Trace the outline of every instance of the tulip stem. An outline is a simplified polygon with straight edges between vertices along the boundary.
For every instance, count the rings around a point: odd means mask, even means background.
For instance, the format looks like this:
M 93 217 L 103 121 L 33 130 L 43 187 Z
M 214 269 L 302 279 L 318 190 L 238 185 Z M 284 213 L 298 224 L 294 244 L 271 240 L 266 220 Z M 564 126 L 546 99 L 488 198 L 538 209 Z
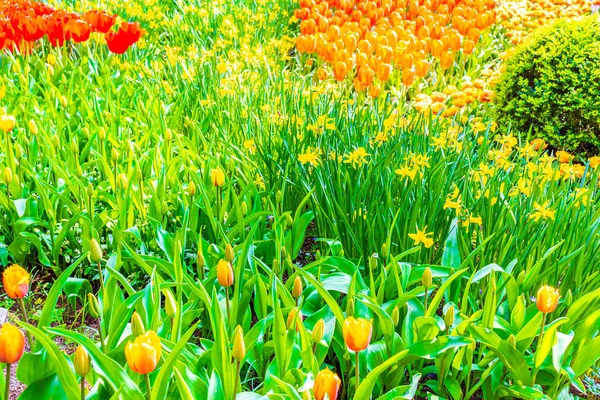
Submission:
M 147 396 L 146 396 L 148 400 L 151 400 L 151 386 L 149 376 L 149 374 L 144 374 L 147 388 Z
M 99 317 L 98 322 L 98 330 L 100 341 L 102 351 L 104 352 L 105 348 L 104 341 L 104 339 L 101 326 L 101 320 Z
M 227 323 L 229 326 L 230 322 L 230 309 L 229 294 L 229 290 L 227 285 L 226 287 L 226 300 L 227 318 Z
M 424 298 L 424 312 L 427 313 L 428 303 L 428 289 L 429 288 L 425 287 Z
M 236 363 L 236 372 L 234 388 L 234 394 L 233 398 L 235 399 L 236 396 L 238 392 L 238 389 L 240 374 L 241 365 L 240 360 L 237 360 Z
M 85 400 L 85 377 L 82 377 L 80 382 L 81 394 L 81 400 Z
M 356 385 L 355 394 L 358 389 L 360 381 L 360 377 L 359 360 L 359 353 L 357 350 L 355 353 L 356 363 L 355 367 L 356 371 Z
M 12 364 L 8 363 L 6 369 L 5 389 L 5 400 L 8 400 L 9 398 L 10 390 L 11 370 L 11 365 Z
M 22 314 L 23 318 L 23 322 L 27 323 L 28 325 L 28 319 L 23 298 L 19 298 L 19 301 Z M 30 351 L 33 352 L 33 342 L 31 334 L 28 330 L 27 335 L 29 343 Z
M 542 344 L 543 337 L 545 325 L 546 317 L 546 313 L 543 313 L 543 315 L 540 328 L 540 332 L 536 351 L 539 351 L 540 347 Z M 535 385 L 535 382 L 538 371 L 538 369 L 534 366 L 533 372 L 532 375 L 532 385 Z
M 105 300 L 104 298 L 106 294 L 105 289 L 104 281 L 103 276 L 101 264 L 101 262 L 99 261 L 97 266 L 98 270 L 101 288 L 103 296 L 103 301 Z

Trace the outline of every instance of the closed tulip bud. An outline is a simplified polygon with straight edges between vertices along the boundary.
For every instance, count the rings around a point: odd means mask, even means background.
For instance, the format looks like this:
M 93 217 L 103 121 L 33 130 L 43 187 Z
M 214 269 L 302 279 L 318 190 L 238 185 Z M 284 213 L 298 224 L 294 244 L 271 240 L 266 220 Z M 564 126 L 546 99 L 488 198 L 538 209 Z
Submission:
M 115 163 L 117 162 L 119 157 L 119 153 L 115 146 L 111 150 L 111 159 L 113 163 Z
M 388 258 L 389 256 L 389 249 L 387 243 L 384 243 L 382 246 L 381 250 L 381 254 L 384 260 Z
M 352 298 L 347 301 L 346 309 L 346 313 L 348 317 L 352 317 L 354 314 L 354 301 Z
M 339 257 L 344 257 L 345 254 L 344 249 L 341 249 L 339 252 Z
M 349 349 L 356 352 L 364 350 L 367 348 L 370 342 L 372 334 L 372 321 L 360 318 L 349 317 L 345 319 L 343 327 L 343 334 L 344 340 Z
M 193 198 L 195 196 L 196 192 L 196 187 L 193 181 L 190 181 L 188 185 L 188 195 Z
M 11 299 L 23 299 L 29 292 L 30 274 L 20 266 L 15 264 L 6 268 L 3 274 L 3 282 L 4 290 Z
M 103 252 L 101 247 L 98 241 L 94 238 L 93 237 L 90 241 L 90 258 L 93 263 L 97 263 L 101 261 L 102 260 Z
M 556 309 L 560 296 L 558 290 L 550 286 L 543 286 L 537 291 L 536 301 L 536 305 L 539 311 L 543 313 L 547 313 L 552 312 Z
M 318 261 L 322 258 L 322 256 L 320 250 L 317 250 L 315 254 L 315 260 Z
M 317 322 L 313 328 L 312 333 L 312 338 L 313 342 L 317 343 L 321 341 L 324 335 L 324 321 L 321 317 Z
M 98 135 L 100 140 L 103 141 L 106 139 L 107 135 L 106 131 L 104 127 L 101 127 L 100 126 Z
M 395 326 L 397 326 L 399 322 L 400 315 L 398 306 L 395 306 L 392 312 L 391 318 L 394 325 Z
M 234 359 L 239 361 L 243 359 L 245 356 L 246 351 L 242 327 L 238 325 L 234 331 L 233 340 L 233 348 L 232 355 Z
M 566 307 L 570 307 L 572 303 L 572 293 L 570 288 L 565 296 L 564 300 L 564 304 Z
M 97 299 L 92 293 L 88 293 L 88 311 L 92 318 L 97 319 L 98 319 L 100 314 L 99 310 L 100 310 L 99 304 Z
M 279 262 L 277 259 L 274 259 L 273 262 L 273 273 L 276 274 L 279 272 L 280 263 Z
M 161 212 L 164 216 L 165 215 L 168 213 L 168 205 L 166 201 L 163 201 L 162 204 L 161 208 Z
M 214 187 L 219 187 L 223 186 L 225 182 L 225 178 L 224 173 L 220 168 L 216 168 L 211 170 L 211 181 Z
M 233 262 L 234 258 L 234 251 L 232 246 L 228 243 L 225 248 L 225 258 L 229 263 Z
M 339 390 L 341 385 L 341 381 L 339 377 L 329 369 L 324 369 L 319 372 L 316 377 L 314 383 L 313 389 L 315 397 L 315 400 L 323 400 L 327 394 L 329 400 L 337 400 Z
M 70 143 L 70 150 L 73 154 L 77 154 L 79 153 L 78 149 L 79 150 L 77 143 L 75 139 L 73 139 Z
M 430 268 L 428 266 L 424 271 L 422 277 L 422 285 L 426 288 L 428 288 L 432 286 L 432 273 Z
M 282 202 L 282 199 L 283 195 L 281 190 L 278 190 L 276 193 L 276 203 L 278 203 L 278 204 Z
M 234 280 L 234 273 L 232 268 L 231 263 L 224 259 L 220 259 L 217 265 L 217 278 L 220 285 L 224 287 L 228 287 L 232 285 Z
M 153 330 L 149 330 L 144 334 L 135 338 L 135 340 L 127 343 L 125 347 L 125 354 L 129 367 L 135 372 L 142 374 L 147 374 L 155 370 L 160 360 L 162 351 L 160 339 Z
M 54 148 L 57 149 L 60 147 L 60 140 L 59 138 L 56 134 L 52 136 L 52 143 Z
M 15 155 L 17 159 L 22 159 L 23 157 L 23 150 L 20 144 L 17 143 L 15 146 Z M 25 143 L 26 142 L 28 141 L 27 138 L 24 138 Z
M 508 338 L 508 342 L 512 347 L 516 348 L 516 339 L 514 335 L 515 334 L 511 334 Z
M 127 188 L 128 184 L 128 180 L 126 175 L 123 173 L 122 173 L 118 175 L 117 182 L 119 188 L 123 189 Z
M 286 253 L 287 253 L 285 246 L 281 246 L 280 251 L 282 260 L 283 259 L 287 258 L 286 257 Z
M 134 312 L 131 319 L 131 326 L 133 335 L 137 337 L 142 335 L 145 333 L 145 329 L 144 324 L 140 316 L 137 312 L 134 311 Z
M 167 289 L 166 288 L 164 292 L 165 300 L 165 309 L 166 313 L 170 318 L 174 318 L 175 315 L 177 311 L 177 302 L 171 290 Z
M 165 141 L 170 142 L 172 139 L 172 133 L 170 129 L 166 129 L 164 135 Z
M 375 270 L 377 266 L 377 258 L 375 254 L 374 254 L 369 257 L 369 267 L 371 271 Z
M 289 213 L 287 213 L 285 219 L 286 217 L 286 224 L 288 228 L 293 226 L 293 219 Z
M 247 215 L 248 207 L 246 201 L 243 201 L 240 206 L 243 217 Z
M 287 322 L 287 329 L 291 329 L 295 327 L 296 332 L 300 331 L 299 330 L 300 325 L 302 322 L 303 317 L 301 311 L 297 308 L 293 308 L 288 315 Z
M 25 343 L 25 339 L 23 334 L 17 327 L 6 321 L 0 330 L 0 362 L 2 363 L 11 364 L 19 361 L 23 354 Z
M 32 135 L 36 136 L 39 133 L 38 128 L 34 120 L 30 120 L 28 124 L 29 128 L 30 131 Z
M 301 296 L 303 291 L 303 287 L 302 280 L 299 276 L 296 276 L 296 277 L 293 284 L 292 294 L 295 299 L 299 299 Z
M 197 265 L 200 267 L 204 267 L 206 264 L 205 258 L 204 258 L 201 245 L 200 244 L 197 253 Z
M 75 371 L 78 376 L 83 377 L 87 376 L 90 371 L 91 367 L 91 363 L 89 354 L 83 346 L 79 345 L 76 350 L 74 356 L 74 360 L 73 360 Z
M 92 184 L 90 182 L 87 186 L 87 191 L 86 189 L 88 197 L 92 197 L 94 193 L 94 189 Z
M 453 323 L 454 323 L 455 313 L 454 307 L 450 306 L 448 308 L 444 317 L 444 321 L 445 325 L 448 330 L 452 327 Z
M 5 132 L 7 133 L 11 131 L 15 126 L 16 125 L 16 121 L 15 117 L 11 115 L 3 114 L 4 115 L 0 115 L 0 129 Z
M 12 170 L 11 168 L 7 166 L 4 170 L 4 182 L 6 185 L 10 185 L 13 179 L 13 175 Z

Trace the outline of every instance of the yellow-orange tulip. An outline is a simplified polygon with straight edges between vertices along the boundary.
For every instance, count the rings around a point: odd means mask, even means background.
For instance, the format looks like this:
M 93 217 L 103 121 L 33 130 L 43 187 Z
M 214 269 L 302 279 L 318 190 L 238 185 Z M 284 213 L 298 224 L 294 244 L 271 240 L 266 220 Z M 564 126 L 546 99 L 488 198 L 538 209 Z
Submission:
M 232 285 L 234 280 L 234 273 L 232 268 L 231 263 L 224 259 L 221 259 L 217 265 L 217 278 L 220 285 L 224 287 L 228 287 Z
M 348 317 L 344 322 L 343 329 L 343 335 L 345 342 L 349 349 L 356 352 L 361 351 L 367 348 L 370 342 L 372 334 L 372 321 L 361 318 Z
M 341 381 L 339 377 L 329 369 L 324 369 L 319 372 L 316 376 L 313 389 L 315 398 L 317 400 L 324 400 L 326 393 L 330 400 L 336 400 L 338 395 L 339 390 L 341 385 Z
M 25 340 L 23 333 L 15 326 L 9 323 L 5 323 L 0 330 L 0 362 L 2 363 L 11 364 L 20 360 L 24 350 Z
M 83 346 L 79 345 L 76 350 L 74 357 L 74 363 L 75 371 L 79 376 L 84 377 L 88 374 L 91 368 L 91 363 L 89 354 Z
M 549 286 L 542 286 L 538 291 L 536 299 L 536 305 L 539 311 L 546 313 L 553 312 L 556 308 L 560 297 L 558 289 L 554 289 L 553 287 Z
M 18 299 L 23 298 L 27 295 L 29 288 L 30 276 L 28 272 L 19 265 L 15 264 L 5 269 L 3 276 L 3 282 L 4 288 L 8 296 L 13 299 Z
M 135 372 L 142 374 L 147 374 L 154 371 L 161 357 L 161 344 L 160 339 L 154 331 L 149 330 L 144 334 L 137 337 L 134 341 L 127 343 L 125 350 L 125 354 L 129 367 Z
M 224 185 L 225 181 L 225 176 L 223 171 L 219 168 L 216 168 L 211 170 L 211 180 L 212 184 L 216 187 L 220 187 Z

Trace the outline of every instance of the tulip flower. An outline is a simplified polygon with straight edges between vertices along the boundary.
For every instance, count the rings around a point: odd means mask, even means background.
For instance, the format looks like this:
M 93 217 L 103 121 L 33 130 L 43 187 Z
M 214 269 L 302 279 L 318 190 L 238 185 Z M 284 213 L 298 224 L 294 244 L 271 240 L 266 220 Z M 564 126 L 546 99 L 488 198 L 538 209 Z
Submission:
M 150 398 L 151 388 L 148 374 L 155 370 L 161 357 L 161 344 L 160 339 L 154 331 L 149 330 L 144 334 L 139 336 L 133 341 L 128 342 L 125 347 L 125 355 L 129 366 L 133 371 L 146 376 L 145 377 L 147 388 L 148 398 Z
M 244 338 L 243 333 L 243 329 L 239 324 L 235 329 L 233 336 L 233 348 L 232 355 L 235 361 L 236 365 L 236 381 L 233 389 L 237 392 L 238 388 L 240 371 L 241 365 L 241 361 L 245 356 L 246 352 Z
M 144 35 L 144 31 L 137 22 L 131 23 L 123 21 L 117 32 L 109 31 L 105 36 L 106 42 L 109 49 L 112 53 L 119 54 L 123 54 Z
M 28 272 L 20 266 L 15 264 L 5 269 L 3 276 L 3 286 L 8 296 L 13 299 L 21 299 L 27 295 L 29 290 L 30 276 Z
M 323 400 L 327 394 L 329 399 L 330 400 L 337 400 L 339 390 L 341 385 L 341 381 L 339 377 L 335 373 L 328 369 L 324 369 L 319 372 L 316 377 L 313 388 L 314 394 L 316 400 Z
M 560 296 L 558 290 L 550 286 L 542 286 L 537 293 L 536 301 L 536 305 L 539 311 L 543 313 L 548 313 L 552 312 L 556 309 Z
M 349 349 L 355 352 L 356 359 L 356 363 L 355 367 L 356 371 L 356 386 L 358 389 L 359 381 L 359 352 L 366 349 L 370 342 L 372 334 L 372 321 L 361 318 L 348 317 L 344 322 L 343 329 L 343 334 L 344 340 Z
M 15 326 L 9 323 L 5 323 L 0 330 L 0 362 L 7 364 L 5 386 L 5 399 L 9 399 L 11 372 L 11 364 L 20 360 L 24 351 L 25 341 L 23 333 Z
M 234 277 L 233 267 L 232 269 L 231 263 L 224 259 L 221 259 L 217 265 L 217 277 L 218 281 L 221 286 L 225 287 L 226 291 L 226 303 L 228 321 L 230 316 L 229 293 L 229 286 L 233 285 Z
M 81 391 L 81 400 L 85 400 L 85 377 L 89 372 L 91 368 L 91 363 L 89 354 L 83 346 L 79 345 L 76 350 L 73 361 L 76 374 L 81 377 L 80 385 Z
M 214 187 L 220 187 L 224 185 L 225 181 L 225 177 L 223 172 L 220 168 L 216 168 L 211 170 L 211 181 Z

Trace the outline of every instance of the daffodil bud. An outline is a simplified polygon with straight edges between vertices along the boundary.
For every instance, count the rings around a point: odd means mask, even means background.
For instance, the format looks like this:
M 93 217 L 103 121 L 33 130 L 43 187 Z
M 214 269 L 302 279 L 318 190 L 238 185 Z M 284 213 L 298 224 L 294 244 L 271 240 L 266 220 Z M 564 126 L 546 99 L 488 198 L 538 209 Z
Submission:
M 93 263 L 97 263 L 101 261 L 102 260 L 103 252 L 101 247 L 99 243 L 95 238 L 91 238 L 90 243 L 90 258 Z
M 85 377 L 89 372 L 91 368 L 91 363 L 89 354 L 83 346 L 79 345 L 76 350 L 74 356 L 74 368 L 77 375 L 81 377 Z
M 303 291 L 303 287 L 302 280 L 299 276 L 296 276 L 296 277 L 293 284 L 292 294 L 295 299 L 299 299 L 301 296 Z
M 233 348 L 232 355 L 234 359 L 239 361 L 243 359 L 246 353 L 244 340 L 243 331 L 242 327 L 238 325 L 234 331 L 233 340 Z
M 225 259 L 229 262 L 233 262 L 234 258 L 234 251 L 232 246 L 230 245 L 232 244 L 227 243 L 225 249 Z
M 397 305 L 393 310 L 392 313 L 391 318 L 394 325 L 395 326 L 397 326 L 399 322 L 399 317 L 400 317 L 399 313 L 399 309 Z
M 13 179 L 13 175 L 12 170 L 11 168 L 7 166 L 4 170 L 4 181 L 7 186 L 11 183 Z
M 145 329 L 144 324 L 140 316 L 137 312 L 134 312 L 131 319 L 131 326 L 133 335 L 137 337 L 142 335 L 145 333 Z
M 174 318 L 175 315 L 177 311 L 177 302 L 173 294 L 170 289 L 165 289 L 164 293 L 165 297 L 165 309 L 166 313 L 170 318 Z
M 91 316 L 95 319 L 98 319 L 100 314 L 100 309 L 99 304 L 97 299 L 92 293 L 88 293 L 88 311 Z
M 196 191 L 196 187 L 193 181 L 190 181 L 188 185 L 188 193 L 191 198 L 195 197 Z
M 432 272 L 430 268 L 428 267 L 426 267 L 423 273 L 422 278 L 422 285 L 426 288 L 428 288 L 432 286 Z
M 455 315 L 455 311 L 454 307 L 450 306 L 448 308 L 444 317 L 444 322 L 447 330 L 448 329 L 449 330 L 452 326 L 454 322 Z
M 317 322 L 313 328 L 312 333 L 312 339 L 314 343 L 317 343 L 321 341 L 324 335 L 324 321 L 321 317 Z

